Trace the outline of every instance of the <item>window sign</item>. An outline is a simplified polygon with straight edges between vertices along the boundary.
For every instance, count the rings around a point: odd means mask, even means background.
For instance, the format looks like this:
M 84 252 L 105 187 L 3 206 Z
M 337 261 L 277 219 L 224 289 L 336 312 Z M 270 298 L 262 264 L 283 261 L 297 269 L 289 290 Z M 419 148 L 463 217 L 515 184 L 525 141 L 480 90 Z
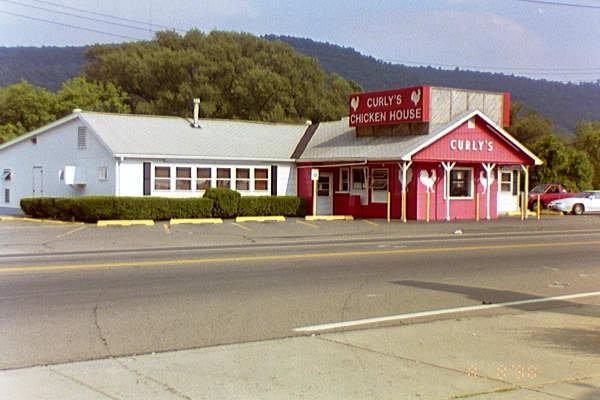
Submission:
M 319 170 L 317 169 L 311 169 L 311 180 L 314 181 L 318 180 L 319 178 Z

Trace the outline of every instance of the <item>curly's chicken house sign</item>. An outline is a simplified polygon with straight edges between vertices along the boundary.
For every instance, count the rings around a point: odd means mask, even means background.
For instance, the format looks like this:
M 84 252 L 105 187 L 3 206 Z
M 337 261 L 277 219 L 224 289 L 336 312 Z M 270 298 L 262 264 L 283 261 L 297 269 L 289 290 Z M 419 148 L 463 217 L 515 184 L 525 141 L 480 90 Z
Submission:
M 377 92 L 359 93 L 351 95 L 349 99 L 349 112 L 350 126 L 357 127 L 380 125 L 392 125 L 411 122 L 425 122 L 429 120 L 428 112 L 429 100 L 429 86 L 419 86 L 401 89 Z

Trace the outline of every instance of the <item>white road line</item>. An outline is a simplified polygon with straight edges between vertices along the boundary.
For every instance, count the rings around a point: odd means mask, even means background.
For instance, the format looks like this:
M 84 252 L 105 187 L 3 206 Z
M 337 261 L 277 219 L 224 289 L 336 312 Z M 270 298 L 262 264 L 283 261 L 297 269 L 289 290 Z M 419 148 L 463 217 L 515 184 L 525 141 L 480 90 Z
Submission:
M 87 228 L 87 226 L 85 225 L 83 225 L 62 234 L 57 235 L 56 238 L 60 238 L 65 237 L 74 233 L 82 230 Z
M 493 304 L 488 304 L 427 311 L 372 318 L 350 321 L 339 322 L 295 328 L 292 331 L 307 333 L 365 325 L 384 322 L 404 320 L 422 317 L 434 316 L 447 314 L 460 313 L 521 305 L 547 302 L 576 299 L 587 297 L 600 296 L 600 291 L 550 297 L 529 299 Z

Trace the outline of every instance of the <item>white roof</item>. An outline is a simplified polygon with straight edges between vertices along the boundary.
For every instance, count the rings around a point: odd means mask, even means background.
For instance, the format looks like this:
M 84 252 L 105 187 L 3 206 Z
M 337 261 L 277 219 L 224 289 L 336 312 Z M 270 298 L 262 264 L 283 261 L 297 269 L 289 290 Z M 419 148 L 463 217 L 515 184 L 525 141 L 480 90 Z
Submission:
M 191 121 L 180 117 L 166 117 L 126 114 L 115 114 L 91 112 L 79 112 L 81 117 L 115 156 L 141 157 L 152 156 L 186 158 L 195 158 L 289 160 L 296 146 L 306 129 L 306 125 L 296 124 L 280 124 L 260 122 L 203 119 L 199 121 L 200 128 L 191 127 Z
M 427 134 L 399 136 L 356 136 L 354 128 L 349 127 L 348 118 L 344 118 L 340 121 L 321 123 L 300 157 L 300 161 L 325 161 L 330 160 L 334 161 L 351 160 L 404 160 L 409 161 L 414 154 L 443 137 L 474 116 L 479 116 L 494 130 L 530 157 L 536 165 L 543 164 L 541 160 L 502 128 L 498 126 L 479 110 L 474 110 L 463 113 L 448 123 L 438 126 Z

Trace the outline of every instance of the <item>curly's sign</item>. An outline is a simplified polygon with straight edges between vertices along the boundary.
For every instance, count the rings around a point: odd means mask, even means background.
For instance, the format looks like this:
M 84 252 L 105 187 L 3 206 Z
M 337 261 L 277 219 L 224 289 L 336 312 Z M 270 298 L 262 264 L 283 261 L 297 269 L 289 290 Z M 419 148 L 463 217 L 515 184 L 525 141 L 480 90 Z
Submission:
M 410 122 L 423 122 L 428 121 L 429 93 L 429 86 L 419 86 L 401 89 L 377 92 L 359 93 L 351 95 L 349 99 L 349 112 L 350 126 L 355 127 L 381 125 L 391 125 Z

